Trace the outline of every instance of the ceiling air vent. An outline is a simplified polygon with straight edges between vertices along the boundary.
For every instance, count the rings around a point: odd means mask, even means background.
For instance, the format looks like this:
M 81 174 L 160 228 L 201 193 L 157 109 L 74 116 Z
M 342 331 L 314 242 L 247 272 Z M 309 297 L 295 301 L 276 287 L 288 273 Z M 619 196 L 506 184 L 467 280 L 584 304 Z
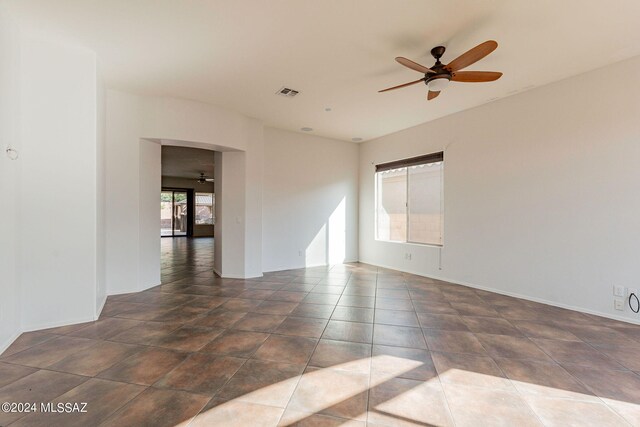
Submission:
M 290 88 L 284 87 L 283 87 L 277 91 L 276 94 L 281 96 L 288 97 L 294 97 L 299 94 L 299 91 Z

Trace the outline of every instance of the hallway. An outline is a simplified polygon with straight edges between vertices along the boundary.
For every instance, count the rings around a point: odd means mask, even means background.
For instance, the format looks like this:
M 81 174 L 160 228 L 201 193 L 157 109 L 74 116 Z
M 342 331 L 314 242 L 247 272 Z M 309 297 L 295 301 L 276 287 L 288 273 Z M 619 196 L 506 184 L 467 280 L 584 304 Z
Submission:
M 161 240 L 161 277 L 162 283 L 167 283 L 190 277 L 201 273 L 213 271 L 214 263 L 214 238 L 202 237 L 197 238 L 183 237 L 163 237 Z
M 143 292 L 109 297 L 100 321 L 23 334 L 0 358 L 0 401 L 38 402 L 87 402 L 86 414 L 0 413 L 0 425 L 120 426 L 231 425 L 259 426 L 292 425 L 478 425 L 478 419 L 515 425 L 637 425 L 640 419 L 640 366 L 637 355 L 640 350 L 640 327 L 359 263 L 269 273 L 255 280 L 229 280 L 213 276 L 213 239 L 166 238 L 162 240 L 162 285 Z

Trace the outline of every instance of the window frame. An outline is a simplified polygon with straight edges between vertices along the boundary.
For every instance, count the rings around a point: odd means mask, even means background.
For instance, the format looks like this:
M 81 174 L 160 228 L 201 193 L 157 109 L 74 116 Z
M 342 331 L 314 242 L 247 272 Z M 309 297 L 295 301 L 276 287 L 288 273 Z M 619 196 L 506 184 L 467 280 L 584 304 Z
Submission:
M 445 166 L 444 151 L 440 151 L 420 156 L 378 164 L 375 165 L 374 178 L 374 241 L 396 244 L 407 244 L 440 248 L 444 247 L 445 240 L 444 235 L 444 172 Z M 410 217 L 410 178 L 409 167 L 423 164 L 436 163 L 441 161 L 440 194 L 440 243 L 426 243 L 409 240 L 411 226 Z M 379 238 L 378 231 L 379 198 L 380 192 L 378 174 L 387 170 L 401 169 L 405 168 L 406 177 L 405 212 L 406 230 L 404 240 L 387 240 Z
M 211 226 L 215 225 L 215 213 L 214 209 L 215 203 L 215 196 L 213 192 L 201 191 L 195 191 L 194 194 L 194 225 L 201 226 Z M 197 212 L 198 206 L 205 206 L 210 208 L 211 215 L 212 215 L 211 219 L 212 223 L 198 223 Z M 202 195 L 211 196 L 211 204 L 198 204 L 197 197 L 199 194 Z

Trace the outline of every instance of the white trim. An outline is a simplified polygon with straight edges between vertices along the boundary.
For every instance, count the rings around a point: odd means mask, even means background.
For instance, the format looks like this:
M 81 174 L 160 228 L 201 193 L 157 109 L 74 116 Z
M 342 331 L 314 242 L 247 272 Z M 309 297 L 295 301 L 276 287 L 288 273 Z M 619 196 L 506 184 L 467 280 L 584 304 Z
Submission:
M 403 244 L 423 247 L 444 248 L 444 244 L 427 243 L 423 243 L 408 241 L 383 240 L 381 239 L 375 238 L 374 240 L 377 242 L 395 244 Z
M 107 297 L 112 296 L 127 294 L 134 293 L 142 292 L 157 286 L 161 285 L 163 283 L 157 283 L 159 284 L 150 285 L 141 289 L 127 290 L 119 291 L 115 293 L 111 293 L 107 294 Z
M 300 265 L 291 265 L 287 266 L 271 267 L 262 273 L 280 272 L 278 271 L 295 270 L 308 268 L 323 267 L 331 267 L 337 265 L 345 264 L 350 263 L 355 263 L 359 262 L 358 258 L 354 258 L 352 259 L 345 259 L 340 262 L 330 263 L 326 263 L 307 265 L 304 264 Z
M 640 325 L 640 320 L 631 319 L 621 316 L 614 315 L 571 305 L 551 301 L 541 298 L 534 297 L 490 287 L 477 285 L 467 282 L 434 275 L 428 276 L 423 273 L 416 272 L 394 266 L 388 266 L 360 260 L 360 262 L 378 267 L 399 271 L 423 277 L 430 278 L 472 288 L 486 291 L 539 303 L 561 308 L 567 309 L 587 314 L 594 315 L 627 323 Z
M 243 279 L 248 278 L 243 275 L 227 274 L 223 275 L 221 272 L 214 268 L 214 273 L 221 278 L 234 279 Z
M 95 313 L 96 319 L 99 319 L 100 316 L 102 311 L 103 310 L 107 300 L 108 295 L 107 297 L 106 293 L 104 297 L 102 300 L 101 304 L 96 309 L 96 315 Z
M 226 275 L 220 275 L 221 278 L 232 279 L 243 279 L 248 278 L 243 275 L 228 274 Z
M 247 279 L 263 277 L 263 274 L 255 275 L 248 275 L 250 276 L 244 275 L 238 275 L 230 274 L 222 275 L 218 270 L 214 269 L 214 273 L 216 273 L 220 278 L 235 279 Z
M 151 285 L 150 285 L 139 290 L 135 291 L 132 292 L 136 293 L 134 292 L 140 292 L 145 291 L 157 286 L 161 285 L 163 283 L 159 283 Z
M 214 268 L 213 269 L 214 273 L 221 278 L 236 279 L 247 279 L 263 277 L 263 273 L 261 273 L 257 275 L 241 275 L 227 274 L 223 275 L 218 269 Z
M 122 295 L 127 294 L 134 293 L 142 291 L 143 290 L 137 289 L 135 290 L 120 290 L 114 293 L 111 293 L 107 295 L 107 297 L 112 296 Z
M 22 331 L 18 330 L 5 342 L 1 344 L 0 345 L 0 355 L 4 353 L 13 343 L 22 333 Z
M 31 326 L 24 328 L 23 332 L 28 332 L 37 331 L 64 326 L 68 326 L 76 324 L 96 321 L 98 317 L 92 316 L 91 317 L 68 320 L 53 322 L 47 322 Z
M 301 266 L 281 266 L 273 268 L 273 267 L 268 269 L 263 272 L 265 273 L 269 273 L 283 271 L 291 270 L 295 270 L 307 268 L 307 266 L 303 265 Z

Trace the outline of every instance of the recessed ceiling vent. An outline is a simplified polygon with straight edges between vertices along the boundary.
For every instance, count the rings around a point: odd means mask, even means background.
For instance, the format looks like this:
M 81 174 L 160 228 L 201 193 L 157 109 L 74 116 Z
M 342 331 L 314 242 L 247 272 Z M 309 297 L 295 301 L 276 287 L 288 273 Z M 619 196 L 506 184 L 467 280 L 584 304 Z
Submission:
M 283 87 L 277 91 L 276 94 L 281 96 L 288 97 L 294 97 L 299 94 L 299 91 L 290 88 L 284 87 Z

